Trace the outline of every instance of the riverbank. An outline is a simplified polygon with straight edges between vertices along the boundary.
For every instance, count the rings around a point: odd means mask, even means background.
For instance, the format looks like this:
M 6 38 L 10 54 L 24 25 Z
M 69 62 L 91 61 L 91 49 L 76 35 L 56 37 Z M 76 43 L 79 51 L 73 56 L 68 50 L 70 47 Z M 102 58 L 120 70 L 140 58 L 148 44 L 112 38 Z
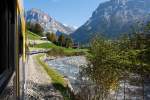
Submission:
M 52 83 L 52 80 L 47 74 L 43 67 L 39 64 L 35 58 L 38 55 L 30 55 L 28 61 L 26 68 L 26 80 L 25 78 L 26 84 L 25 99 L 28 100 L 43 100 L 47 99 L 56 100 L 64 100 L 63 97 L 60 92 L 56 89 L 55 88 Z
M 81 66 L 86 64 L 84 58 L 85 60 L 84 56 L 74 56 L 68 57 L 65 56 L 61 57 L 49 57 L 49 58 L 45 57 L 45 59 L 47 58 L 47 60 L 44 60 L 48 65 L 48 67 L 52 68 L 58 71 L 58 73 L 59 73 L 64 76 L 69 80 L 74 91 L 75 96 L 81 99 L 78 100 L 91 100 L 95 98 L 99 98 L 98 96 L 101 96 L 102 93 L 100 85 L 99 85 L 93 82 L 95 81 L 89 80 L 86 78 L 86 74 L 84 78 L 84 73 L 82 73 L 80 75 L 80 71 L 82 72 L 82 67 Z M 124 99 L 124 95 L 129 98 L 131 98 L 134 100 L 136 100 L 133 98 L 141 98 L 140 93 L 142 92 L 142 88 L 140 85 L 140 77 L 133 75 L 128 78 L 130 80 L 122 80 L 122 81 L 118 83 L 118 87 L 114 87 L 109 91 L 108 96 L 107 95 L 108 100 L 110 99 L 114 100 L 116 98 L 120 100 L 122 100 Z M 149 86 L 145 84 L 145 90 L 148 89 Z M 137 85 L 135 84 L 139 84 L 139 86 Z M 149 91 L 145 91 L 145 93 L 147 92 Z M 136 81 L 139 80 L 139 82 Z M 145 99 L 148 100 L 150 99 Z M 125 90 L 125 94 L 124 92 Z M 99 95 L 97 96 L 95 95 Z
M 51 79 L 52 84 L 54 87 L 56 89 L 61 92 L 62 96 L 63 96 L 64 100 L 74 100 L 74 93 L 72 92 L 73 90 L 69 80 L 68 77 L 67 77 L 61 73 L 56 69 L 52 66 L 50 66 L 47 62 L 47 61 L 59 58 L 61 57 L 62 58 L 67 56 L 71 57 L 72 56 L 87 55 L 88 53 L 88 49 L 79 49 L 67 48 L 59 46 L 56 45 L 50 42 L 45 40 L 46 41 L 40 40 L 38 36 L 34 35 L 34 33 L 31 33 L 29 37 L 30 37 L 30 43 L 29 43 L 31 54 L 36 54 L 40 51 L 46 50 L 47 51 L 46 53 L 47 57 L 46 55 L 44 59 L 43 57 L 45 54 L 36 55 L 34 58 L 40 66 L 42 66 L 45 71 L 45 72 Z
M 82 66 L 83 66 L 87 65 L 87 61 L 85 56 L 62 56 L 64 57 L 59 57 L 52 59 L 48 58 L 50 59 L 46 60 L 46 62 L 49 66 L 49 67 L 54 69 L 58 71 L 59 73 L 67 78 L 70 83 L 71 86 L 74 94 L 76 98 L 79 98 L 76 100 L 88 100 L 83 98 L 85 97 L 84 95 L 88 94 L 86 93 L 87 94 L 82 93 L 83 90 L 87 90 L 89 88 L 85 89 L 83 88 L 88 86 L 88 88 L 90 84 L 90 86 L 92 85 L 91 82 L 90 82 L 85 78 L 83 77 L 85 76 L 79 76 L 82 74 L 79 72 L 82 72 Z M 90 88 L 90 90 L 91 92 L 93 88 Z M 47 58 L 46 56 L 45 59 Z
M 74 100 L 73 93 L 71 93 L 69 86 L 68 88 L 68 83 L 65 79 L 63 75 L 60 74 L 55 70 L 51 68 L 50 68 L 48 64 L 44 62 L 43 58 L 44 56 L 44 54 L 40 54 L 42 55 L 38 55 L 37 54 L 36 59 L 38 62 L 45 70 L 49 76 L 50 78 L 51 76 L 53 86 L 58 90 L 60 91 L 64 98 L 64 100 Z

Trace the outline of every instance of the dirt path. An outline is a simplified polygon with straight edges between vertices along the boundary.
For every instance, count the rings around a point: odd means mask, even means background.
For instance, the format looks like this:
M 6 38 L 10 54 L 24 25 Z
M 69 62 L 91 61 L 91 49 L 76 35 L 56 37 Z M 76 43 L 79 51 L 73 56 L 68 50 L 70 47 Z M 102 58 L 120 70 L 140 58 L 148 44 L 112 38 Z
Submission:
M 60 95 L 59 91 L 55 90 L 51 83 L 51 79 L 50 78 L 47 74 L 45 70 L 43 69 L 41 65 L 39 65 L 35 59 L 35 56 L 33 55 L 29 57 L 28 63 L 26 71 L 27 72 L 26 75 L 26 84 L 27 82 L 26 88 L 27 86 L 26 92 L 26 96 L 25 100 L 64 100 L 61 98 L 64 98 Z

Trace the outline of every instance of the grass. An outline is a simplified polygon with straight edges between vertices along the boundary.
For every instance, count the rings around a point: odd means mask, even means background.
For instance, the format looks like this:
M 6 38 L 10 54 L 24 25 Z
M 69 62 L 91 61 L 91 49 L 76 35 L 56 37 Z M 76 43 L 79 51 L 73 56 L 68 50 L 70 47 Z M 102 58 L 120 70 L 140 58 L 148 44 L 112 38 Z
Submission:
M 54 83 L 58 83 L 63 85 L 64 86 L 65 86 L 65 82 L 62 75 L 58 74 L 59 73 L 55 70 L 51 68 L 44 62 L 40 59 L 40 58 L 44 56 L 42 53 L 41 55 L 37 55 L 36 57 L 37 61 L 41 64 L 39 65 L 42 65 L 48 74 L 52 79 L 53 84 Z
M 34 46 L 34 48 L 38 48 L 49 49 L 54 47 L 56 46 L 52 43 L 47 43 L 49 42 L 45 43 L 41 43 Z
M 37 55 L 36 58 L 36 59 L 41 66 L 43 66 L 43 67 L 49 76 L 51 77 L 53 86 L 58 90 L 60 91 L 64 98 L 64 100 L 74 100 L 74 97 L 73 96 L 69 96 L 68 92 L 66 92 L 70 89 L 67 88 L 67 85 L 62 75 L 60 74 L 55 70 L 49 67 L 49 65 L 45 63 L 45 62 L 40 59 L 40 58 L 44 56 L 42 53 L 41 55 Z
M 29 50 L 32 51 L 41 50 L 45 50 L 42 48 L 38 48 L 30 47 Z
M 50 56 L 76 56 L 85 55 L 85 53 L 80 51 L 69 51 L 69 52 L 66 50 L 62 48 L 53 48 L 49 51 L 48 52 L 47 54 Z
M 29 47 L 34 50 L 39 49 L 37 50 L 42 49 L 52 49 L 56 50 L 56 52 L 57 54 L 58 52 L 57 51 L 60 51 L 62 50 L 63 55 L 66 56 L 72 56 L 83 55 L 87 55 L 88 53 L 88 49 L 80 49 L 66 48 L 58 46 L 57 46 L 54 44 L 47 41 L 48 42 L 45 41 L 44 43 L 40 43 L 33 46 L 34 47 Z M 27 33 L 28 31 L 28 39 L 31 40 L 39 40 L 42 38 L 40 36 L 28 30 Z M 53 52 L 54 56 L 55 54 L 55 52 Z
M 42 38 L 40 36 L 30 31 L 27 31 L 28 35 L 28 39 L 33 40 L 40 40 Z
M 40 49 L 40 48 L 43 49 L 52 49 L 47 53 L 51 56 L 72 56 L 87 55 L 88 53 L 88 49 L 80 49 L 66 48 L 58 46 L 55 45 L 55 44 L 47 42 L 48 43 L 43 43 L 37 44 L 32 48 L 37 49 L 35 48 Z

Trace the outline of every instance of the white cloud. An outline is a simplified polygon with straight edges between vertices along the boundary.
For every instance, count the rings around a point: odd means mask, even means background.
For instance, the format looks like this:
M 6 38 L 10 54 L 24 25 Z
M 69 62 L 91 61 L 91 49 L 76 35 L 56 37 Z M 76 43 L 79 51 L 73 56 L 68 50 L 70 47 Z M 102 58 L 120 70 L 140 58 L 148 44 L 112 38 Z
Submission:
M 78 26 L 72 26 L 76 29 L 78 29 Z

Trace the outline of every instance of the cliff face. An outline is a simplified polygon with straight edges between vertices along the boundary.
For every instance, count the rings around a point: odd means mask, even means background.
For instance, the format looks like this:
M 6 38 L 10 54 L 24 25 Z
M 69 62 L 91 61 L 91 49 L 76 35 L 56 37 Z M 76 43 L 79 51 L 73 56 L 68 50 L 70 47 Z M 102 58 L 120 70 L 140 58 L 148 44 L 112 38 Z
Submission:
M 115 38 L 119 36 L 119 35 L 123 33 L 127 33 L 131 31 L 132 29 L 138 22 L 143 21 L 147 21 L 149 20 L 150 8 L 150 0 L 110 0 L 110 1 L 100 4 L 98 8 L 94 11 L 90 19 L 83 25 L 79 28 L 73 33 L 71 35 L 74 39 L 76 41 L 82 42 L 86 42 L 90 40 L 94 35 L 96 33 L 101 33 L 110 38 Z

